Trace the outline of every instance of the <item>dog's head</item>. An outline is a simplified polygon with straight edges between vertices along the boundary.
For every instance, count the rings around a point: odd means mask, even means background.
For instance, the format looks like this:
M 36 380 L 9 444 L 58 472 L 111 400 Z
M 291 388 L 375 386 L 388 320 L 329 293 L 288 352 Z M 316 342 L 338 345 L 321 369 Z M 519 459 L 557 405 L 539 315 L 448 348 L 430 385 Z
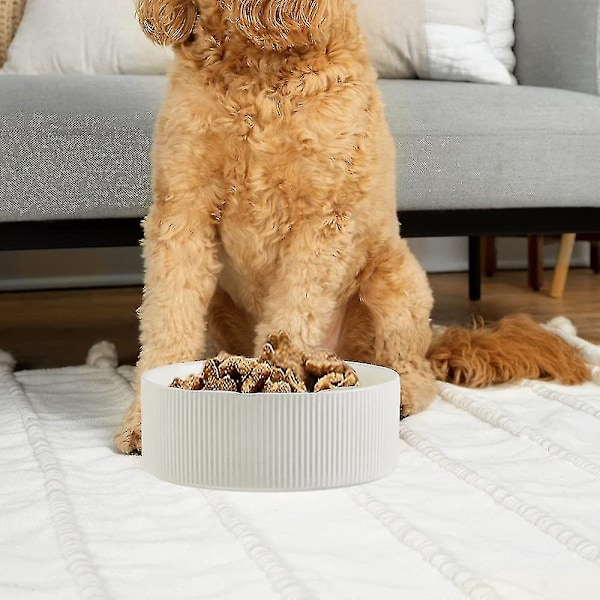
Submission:
M 275 50 L 300 47 L 317 44 L 322 38 L 326 10 L 327 0 L 211 0 L 136 0 L 136 10 L 144 32 L 156 43 L 163 45 L 173 45 L 182 44 L 189 40 L 199 15 L 204 7 L 214 9 L 215 4 L 222 11 L 224 19 L 259 47 Z

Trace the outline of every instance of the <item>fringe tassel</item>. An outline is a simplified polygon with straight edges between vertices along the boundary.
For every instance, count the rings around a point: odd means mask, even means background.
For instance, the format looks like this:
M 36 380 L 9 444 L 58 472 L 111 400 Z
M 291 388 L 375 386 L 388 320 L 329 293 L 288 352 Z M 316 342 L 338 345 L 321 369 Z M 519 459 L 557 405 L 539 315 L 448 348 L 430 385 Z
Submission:
M 102 341 L 92 346 L 87 354 L 86 363 L 89 366 L 100 368 L 117 368 L 118 364 L 118 356 L 116 348 L 114 344 L 107 341 Z
M 16 361 L 10 353 L 0 350 L 0 369 L 13 372 L 16 365 Z

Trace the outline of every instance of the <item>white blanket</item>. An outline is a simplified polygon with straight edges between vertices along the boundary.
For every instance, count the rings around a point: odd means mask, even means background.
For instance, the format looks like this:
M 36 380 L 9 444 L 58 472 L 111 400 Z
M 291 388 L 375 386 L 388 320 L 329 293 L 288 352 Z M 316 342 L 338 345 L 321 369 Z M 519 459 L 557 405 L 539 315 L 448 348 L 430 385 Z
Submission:
M 489 599 L 598 600 L 600 591 L 600 349 L 568 335 L 569 341 L 580 346 L 594 368 L 595 382 L 569 389 L 552 383 L 528 382 L 476 391 L 440 384 L 440 396 L 429 410 L 402 422 L 396 473 L 367 486 L 318 492 L 288 493 L 232 493 L 181 487 L 160 481 L 144 471 L 141 458 L 114 454 L 111 437 L 131 397 L 131 368 L 86 367 L 14 372 L 0 361 L 0 598 L 12 600 L 91 598 L 126 599 L 319 599 L 412 600 Z

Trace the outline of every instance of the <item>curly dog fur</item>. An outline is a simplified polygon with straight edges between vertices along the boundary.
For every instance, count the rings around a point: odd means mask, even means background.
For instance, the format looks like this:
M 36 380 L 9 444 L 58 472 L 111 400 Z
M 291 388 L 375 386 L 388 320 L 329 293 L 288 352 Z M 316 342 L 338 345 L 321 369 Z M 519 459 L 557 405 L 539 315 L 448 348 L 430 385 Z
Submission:
M 390 366 L 402 375 L 402 414 L 409 415 L 426 407 L 435 396 L 435 379 L 427 353 L 432 337 L 429 319 L 434 300 L 425 274 L 399 234 L 394 175 L 395 146 L 386 124 L 383 105 L 351 0 L 137 0 L 138 17 L 146 33 L 157 42 L 174 45 L 175 56 L 167 95 L 157 122 L 153 145 L 153 204 L 144 224 L 145 285 L 140 315 L 140 354 L 137 374 L 163 364 L 186 361 L 223 349 L 238 354 L 254 355 L 269 334 L 285 329 L 298 344 L 307 348 L 326 347 L 345 358 Z M 138 397 L 126 416 L 115 442 L 121 452 L 141 452 L 140 402 Z
M 590 371 L 578 351 L 558 336 L 546 330 L 526 315 L 512 315 L 501 320 L 491 327 L 477 326 L 471 331 L 457 327 L 448 328 L 435 338 L 431 345 L 427 355 L 431 362 L 436 376 L 440 380 L 471 387 L 482 387 L 499 383 L 515 382 L 521 379 L 552 379 L 566 385 L 580 384 L 590 378 Z

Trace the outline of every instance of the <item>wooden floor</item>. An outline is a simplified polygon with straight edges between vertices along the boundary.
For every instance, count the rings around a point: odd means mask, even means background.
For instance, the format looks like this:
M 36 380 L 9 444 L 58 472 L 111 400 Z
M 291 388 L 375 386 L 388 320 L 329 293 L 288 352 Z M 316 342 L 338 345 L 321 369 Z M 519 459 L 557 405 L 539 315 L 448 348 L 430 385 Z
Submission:
M 18 362 L 18 368 L 40 368 L 84 364 L 89 347 L 99 340 L 111 340 L 117 347 L 120 364 L 134 364 L 137 354 L 137 321 L 135 312 L 141 301 L 141 288 L 124 288 L 8 293 L 0 293 L 0 349 L 11 352 Z M 527 272 L 498 272 L 492 277 L 483 281 L 482 300 L 473 303 L 467 299 L 467 274 L 436 274 L 429 276 L 435 296 L 434 322 L 442 324 L 468 324 L 475 315 L 488 320 L 496 320 L 507 314 L 521 311 L 526 312 L 543 321 L 558 315 L 567 316 L 574 322 L 581 336 L 600 345 L 600 275 L 594 275 L 591 270 L 582 269 L 570 271 L 564 299 L 560 300 L 551 299 L 545 290 L 534 292 L 527 289 Z M 546 272 L 546 284 L 549 288 L 551 274 Z

